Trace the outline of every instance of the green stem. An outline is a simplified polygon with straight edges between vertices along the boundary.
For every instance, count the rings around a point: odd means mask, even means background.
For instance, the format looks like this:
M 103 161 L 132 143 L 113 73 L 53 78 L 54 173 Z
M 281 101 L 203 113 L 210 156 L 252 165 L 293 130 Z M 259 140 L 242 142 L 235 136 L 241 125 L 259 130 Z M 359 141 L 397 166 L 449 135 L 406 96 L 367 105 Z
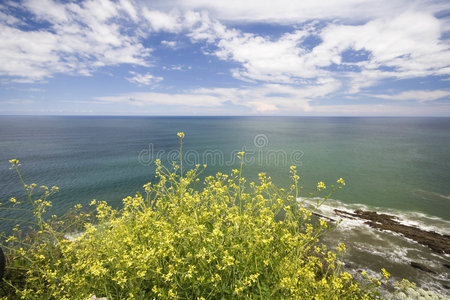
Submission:
M 182 141 L 182 137 L 180 140 L 180 167 L 181 179 L 183 176 L 183 164 L 182 149 L 183 142 Z
M 238 184 L 239 188 L 239 199 L 240 211 L 242 214 L 242 193 L 241 180 L 242 176 L 243 160 L 243 154 L 241 158 L 241 159 L 239 175 L 239 180 Z
M 14 167 L 23 186 L 25 190 L 28 197 L 29 202 L 31 203 L 33 207 L 35 206 L 33 202 L 31 197 L 31 193 L 27 188 L 27 186 L 24 181 L 22 176 L 21 175 L 20 171 L 18 169 L 17 165 L 14 165 Z

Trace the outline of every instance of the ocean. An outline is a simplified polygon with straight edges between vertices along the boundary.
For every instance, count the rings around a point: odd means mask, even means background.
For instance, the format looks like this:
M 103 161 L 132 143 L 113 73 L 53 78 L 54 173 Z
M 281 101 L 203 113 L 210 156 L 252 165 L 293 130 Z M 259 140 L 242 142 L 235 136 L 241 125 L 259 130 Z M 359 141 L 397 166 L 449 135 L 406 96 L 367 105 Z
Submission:
M 21 172 L 26 182 L 60 187 L 59 193 L 52 197 L 53 205 L 52 213 L 62 214 L 78 203 L 86 205 L 93 199 L 104 200 L 116 207 L 120 207 L 122 198 L 143 190 L 142 185 L 155 179 L 154 159 L 159 158 L 165 165 L 178 158 L 179 139 L 175 133 L 184 131 L 183 156 L 185 165 L 208 164 L 206 175 L 212 175 L 219 171 L 225 174 L 238 167 L 237 152 L 246 151 L 244 173 L 249 180 L 256 180 L 258 172 L 266 172 L 278 186 L 289 186 L 289 167 L 296 164 L 303 188 L 299 201 L 314 203 L 316 199 L 305 199 L 320 180 L 330 185 L 342 177 L 348 182 L 345 188 L 336 192 L 319 210 L 321 214 L 335 218 L 334 209 L 348 210 L 361 209 L 393 214 L 401 218 L 403 223 L 450 236 L 450 118 L 336 117 L 121 117 L 79 116 L 0 116 L 0 202 L 6 203 L 10 197 L 24 197 L 18 178 L 10 168 L 8 160 L 14 158 L 21 160 Z M 450 285 L 450 256 L 433 252 L 428 248 L 398 234 L 372 229 L 359 220 L 344 219 L 336 229 L 325 237 L 325 242 L 332 246 L 342 241 L 347 244 L 346 266 L 356 271 L 364 269 L 377 272 L 383 267 L 390 271 L 395 279 L 404 278 L 417 282 L 419 286 L 435 290 L 448 296 Z M 23 212 L 0 211 L 0 217 L 27 219 Z M 428 266 L 434 273 L 427 272 L 411 267 L 412 261 Z M 14 223 L 3 220 L 0 224 L 0 231 L 8 231 Z

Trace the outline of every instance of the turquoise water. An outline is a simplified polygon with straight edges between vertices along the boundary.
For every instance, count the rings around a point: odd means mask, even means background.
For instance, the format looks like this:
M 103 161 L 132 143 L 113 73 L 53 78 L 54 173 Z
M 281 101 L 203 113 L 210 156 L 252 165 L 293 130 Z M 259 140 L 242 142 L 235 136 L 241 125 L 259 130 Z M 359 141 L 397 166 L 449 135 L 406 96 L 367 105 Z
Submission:
M 8 159 L 15 158 L 20 159 L 22 172 L 27 182 L 60 187 L 60 191 L 53 199 L 55 213 L 61 214 L 77 203 L 88 204 L 92 199 L 105 200 L 118 207 L 122 198 L 142 189 L 142 185 L 154 179 L 154 166 L 151 161 L 160 157 L 164 163 L 177 158 L 178 140 L 176 133 L 182 130 L 186 135 L 184 144 L 185 162 L 208 164 L 207 175 L 220 171 L 228 172 L 237 167 L 236 153 L 242 150 L 246 152 L 245 176 L 255 180 L 258 172 L 266 172 L 279 185 L 289 185 L 289 166 L 297 164 L 306 196 L 321 179 L 330 185 L 342 176 L 347 182 L 346 188 L 333 196 L 328 208 L 341 207 L 351 208 L 360 207 L 393 213 L 403 216 L 408 222 L 448 234 L 450 222 L 450 118 L 399 118 L 289 117 L 56 117 L 0 116 L 0 202 L 6 202 L 9 197 L 22 195 L 17 177 L 9 168 Z M 403 250 L 389 262 L 401 277 L 406 272 L 403 265 L 396 266 L 395 261 L 403 258 L 449 261 L 447 256 L 432 258 L 427 250 L 410 243 L 405 247 L 402 241 L 378 235 L 397 249 Z M 364 267 L 364 248 L 373 250 L 368 255 L 376 255 L 366 231 L 356 236 L 344 228 L 334 241 L 341 240 L 354 244 L 352 258 Z M 442 269 L 439 279 L 429 278 L 412 270 L 407 272 L 412 279 L 422 278 L 425 285 L 432 281 L 448 282 L 449 273 Z M 8 212 L 2 212 L 2 217 L 26 217 Z M 6 230 L 11 224 L 3 221 L 0 225 L 0 230 Z
M 245 171 L 252 178 L 257 172 L 266 171 L 279 185 L 287 184 L 289 165 L 297 164 L 305 191 L 310 191 L 318 180 L 332 183 L 339 177 L 346 179 L 348 186 L 335 197 L 346 203 L 359 203 L 382 207 L 416 211 L 450 220 L 450 118 L 339 118 L 211 117 L 189 118 L 77 117 L 0 117 L 0 175 L 2 186 L 0 193 L 2 200 L 15 194 L 18 188 L 17 179 L 8 168 L 8 159 L 17 158 L 21 160 L 24 175 L 29 181 L 62 187 L 57 199 L 56 210 L 64 210 L 78 202 L 87 203 L 93 198 L 119 203 L 123 197 L 140 189 L 142 185 L 153 178 L 154 167 L 147 162 L 157 157 L 157 151 L 166 151 L 160 156 L 164 161 L 170 151 L 178 149 L 178 139 L 175 132 L 184 131 L 186 135 L 184 147 L 192 152 L 185 159 L 209 164 L 211 174 L 219 170 L 230 170 L 238 164 L 231 159 L 237 151 L 246 149 L 248 162 Z M 255 137 L 264 143 L 255 146 Z M 153 146 L 153 155 L 147 150 Z M 223 158 L 219 159 L 218 150 Z

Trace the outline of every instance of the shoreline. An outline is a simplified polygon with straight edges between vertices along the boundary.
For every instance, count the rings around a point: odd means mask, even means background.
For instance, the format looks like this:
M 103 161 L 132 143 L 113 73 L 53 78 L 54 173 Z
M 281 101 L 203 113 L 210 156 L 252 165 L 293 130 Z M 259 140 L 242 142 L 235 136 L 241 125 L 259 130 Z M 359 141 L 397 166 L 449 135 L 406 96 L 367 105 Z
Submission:
M 419 288 L 433 291 L 450 298 L 450 236 L 446 234 L 448 221 L 435 217 L 411 211 L 407 212 L 368 206 L 363 204 L 347 204 L 334 199 L 329 199 L 321 206 L 314 210 L 314 216 L 336 225 L 335 229 L 324 237 L 324 242 L 328 247 L 332 248 L 342 242 L 348 247 L 344 258 L 345 268 L 355 276 L 359 276 L 364 272 L 376 274 L 380 268 L 385 267 L 397 281 L 405 278 L 416 283 Z M 299 202 L 311 209 L 321 199 L 308 199 L 300 198 Z

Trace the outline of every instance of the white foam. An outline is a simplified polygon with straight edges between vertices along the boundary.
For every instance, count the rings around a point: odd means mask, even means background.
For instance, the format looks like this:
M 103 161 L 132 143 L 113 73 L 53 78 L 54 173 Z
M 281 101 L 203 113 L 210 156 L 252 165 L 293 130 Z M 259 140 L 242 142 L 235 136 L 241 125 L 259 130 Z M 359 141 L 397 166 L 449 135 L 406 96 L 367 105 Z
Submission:
M 395 248 L 392 244 L 387 247 L 388 248 L 392 250 L 387 252 L 385 247 L 379 248 L 381 247 L 376 247 L 373 245 L 363 245 L 359 244 L 361 245 L 354 245 L 354 248 L 367 253 L 387 259 L 392 262 L 405 264 L 403 263 L 409 263 L 409 259 L 407 259 L 408 250 L 410 250 L 407 248 Z

